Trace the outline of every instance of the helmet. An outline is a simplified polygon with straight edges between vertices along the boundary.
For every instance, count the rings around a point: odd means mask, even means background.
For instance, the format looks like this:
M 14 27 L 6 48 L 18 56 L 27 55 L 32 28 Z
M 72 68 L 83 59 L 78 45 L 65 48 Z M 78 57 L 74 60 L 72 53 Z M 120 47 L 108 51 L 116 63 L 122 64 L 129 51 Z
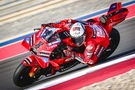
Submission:
M 85 39 L 85 35 L 86 37 L 85 32 L 85 28 L 83 24 L 79 22 L 76 23 L 71 26 L 70 33 L 71 37 L 73 41 L 76 45 L 81 46 L 83 43 Z
M 85 31 L 84 29 L 85 29 L 83 25 L 84 24 L 82 24 L 78 22 L 74 24 L 73 24 L 70 30 L 70 33 L 71 37 L 75 38 L 79 37 L 83 35 Z

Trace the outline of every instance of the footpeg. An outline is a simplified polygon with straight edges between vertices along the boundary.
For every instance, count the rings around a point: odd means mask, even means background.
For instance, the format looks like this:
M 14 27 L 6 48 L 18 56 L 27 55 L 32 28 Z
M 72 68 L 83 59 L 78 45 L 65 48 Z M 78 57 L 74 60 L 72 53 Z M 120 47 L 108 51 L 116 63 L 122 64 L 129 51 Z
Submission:
M 85 63 L 83 59 L 83 57 L 82 59 L 79 55 L 78 57 L 75 57 L 75 59 L 82 63 Z

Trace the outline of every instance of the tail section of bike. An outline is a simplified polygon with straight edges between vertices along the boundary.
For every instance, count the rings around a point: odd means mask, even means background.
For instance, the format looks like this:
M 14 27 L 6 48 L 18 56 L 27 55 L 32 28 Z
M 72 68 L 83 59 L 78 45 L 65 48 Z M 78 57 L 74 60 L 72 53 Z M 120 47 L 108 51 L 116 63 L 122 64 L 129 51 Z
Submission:
M 110 25 L 108 26 L 112 26 L 116 25 L 124 20 L 125 20 L 126 17 L 128 13 L 128 9 L 126 8 L 122 8 L 122 7 L 121 3 L 115 3 L 111 5 L 107 14 L 108 15 L 104 15 L 100 17 L 100 19 L 101 23 L 102 23 L 107 26 Z

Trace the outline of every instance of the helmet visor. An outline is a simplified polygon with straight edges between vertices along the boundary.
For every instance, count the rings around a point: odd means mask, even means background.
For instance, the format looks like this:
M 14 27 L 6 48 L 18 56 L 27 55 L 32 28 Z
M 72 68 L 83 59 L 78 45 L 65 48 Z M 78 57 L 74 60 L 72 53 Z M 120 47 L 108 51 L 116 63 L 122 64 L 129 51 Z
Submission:
M 72 38 L 73 42 L 78 46 L 81 46 L 85 40 L 85 35 L 83 35 L 83 36 L 75 38 Z

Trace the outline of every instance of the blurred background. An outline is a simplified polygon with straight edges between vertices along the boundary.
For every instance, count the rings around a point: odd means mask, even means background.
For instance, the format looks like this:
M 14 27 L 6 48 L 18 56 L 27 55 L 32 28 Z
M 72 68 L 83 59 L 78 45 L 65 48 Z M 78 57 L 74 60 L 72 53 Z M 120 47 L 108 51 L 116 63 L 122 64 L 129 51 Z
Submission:
M 33 28 L 38 27 L 43 23 L 55 22 L 60 20 L 72 18 L 75 18 L 98 11 L 99 11 L 105 8 L 108 8 L 110 5 L 111 4 L 115 2 L 120 2 L 125 3 L 133 0 L 103 0 L 105 1 L 99 0 L 0 0 L 0 14 L 1 20 L 0 18 L 1 24 L 0 22 L 0 27 L 2 31 L 0 33 L 0 40 L 11 37 L 12 36 L 26 32 L 28 32 L 32 30 Z M 9 28 L 6 27 L 10 27 L 10 31 Z M 9 33 L 8 35 L 6 34 Z

